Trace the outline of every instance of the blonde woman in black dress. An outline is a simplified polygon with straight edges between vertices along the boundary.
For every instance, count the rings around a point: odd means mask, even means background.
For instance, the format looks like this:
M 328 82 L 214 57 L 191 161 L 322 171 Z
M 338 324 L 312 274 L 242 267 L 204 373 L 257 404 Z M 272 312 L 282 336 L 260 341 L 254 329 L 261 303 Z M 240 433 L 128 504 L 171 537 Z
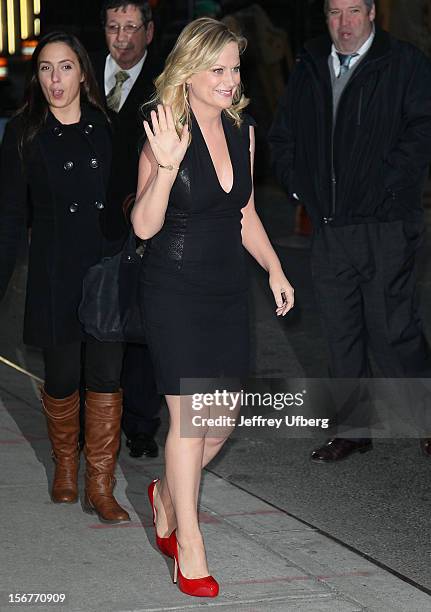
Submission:
M 214 597 L 218 594 L 218 583 L 209 575 L 202 536 L 199 528 L 197 508 L 201 471 L 219 452 L 230 431 L 216 432 L 209 430 L 203 436 L 185 437 L 180 434 L 190 402 L 190 391 L 181 387 L 181 380 L 235 378 L 247 376 L 249 359 L 247 293 L 245 254 L 246 249 L 268 273 L 277 315 L 285 315 L 293 305 L 293 290 L 285 276 L 255 209 L 253 197 L 252 172 L 254 152 L 254 129 L 252 120 L 241 113 L 247 102 L 242 93 L 240 78 L 240 55 L 245 47 L 245 40 L 231 32 L 224 24 L 209 18 L 201 18 L 187 25 L 167 60 L 163 73 L 156 79 L 157 109 L 151 112 L 151 121 L 144 124 L 148 139 L 141 155 L 136 203 L 131 216 L 136 235 L 151 240 L 146 257 L 144 280 L 144 306 L 148 338 L 160 393 L 165 395 L 170 414 L 170 427 L 165 447 L 166 471 L 165 477 L 150 484 L 149 493 L 154 513 L 157 543 L 162 552 L 174 558 L 179 588 L 189 595 Z

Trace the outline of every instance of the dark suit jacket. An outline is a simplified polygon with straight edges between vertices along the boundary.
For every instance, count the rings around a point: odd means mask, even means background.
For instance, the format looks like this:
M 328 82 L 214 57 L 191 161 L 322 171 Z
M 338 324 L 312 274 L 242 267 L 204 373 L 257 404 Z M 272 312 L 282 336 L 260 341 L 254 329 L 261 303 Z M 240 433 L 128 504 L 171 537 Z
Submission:
M 121 239 L 127 230 L 122 208 L 125 198 L 131 193 L 135 194 L 137 185 L 139 156 L 145 137 L 142 116 L 140 112 L 141 105 L 150 99 L 154 91 L 153 80 L 161 73 L 163 66 L 159 59 L 154 56 L 149 49 L 148 54 L 141 71 L 118 114 L 110 111 L 108 113 L 112 122 L 113 136 L 113 155 L 111 177 L 108 191 L 110 202 L 109 210 L 110 214 L 109 227 L 112 239 Z M 106 56 L 106 52 L 92 57 L 93 65 L 103 100 L 106 104 L 106 98 L 104 84 L 104 75 Z

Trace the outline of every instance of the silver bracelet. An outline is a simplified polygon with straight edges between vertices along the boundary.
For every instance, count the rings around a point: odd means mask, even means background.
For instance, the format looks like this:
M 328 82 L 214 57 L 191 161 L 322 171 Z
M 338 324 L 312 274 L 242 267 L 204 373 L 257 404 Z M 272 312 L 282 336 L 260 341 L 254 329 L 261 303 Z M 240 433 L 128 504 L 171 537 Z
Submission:
M 158 162 L 158 166 L 161 168 L 162 168 L 166 169 L 170 171 L 175 170 L 179 170 L 179 167 L 176 167 L 171 164 L 167 165 L 163 165 L 159 163 Z

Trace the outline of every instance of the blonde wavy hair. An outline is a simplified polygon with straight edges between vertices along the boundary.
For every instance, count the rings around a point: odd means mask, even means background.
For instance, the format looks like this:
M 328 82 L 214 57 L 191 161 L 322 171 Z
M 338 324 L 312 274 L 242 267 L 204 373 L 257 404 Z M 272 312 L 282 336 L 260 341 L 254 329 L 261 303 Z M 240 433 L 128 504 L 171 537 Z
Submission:
M 171 106 L 177 132 L 180 134 L 185 123 L 190 125 L 191 113 L 186 82 L 192 75 L 210 68 L 215 64 L 224 47 L 234 41 L 238 46 L 240 54 L 245 50 L 247 43 L 245 38 L 234 33 L 223 23 L 212 18 L 202 17 L 191 22 L 182 30 L 172 50 L 167 58 L 164 69 L 154 82 L 156 90 L 155 95 L 148 105 L 161 104 Z M 242 123 L 241 112 L 248 104 L 249 100 L 244 96 L 241 82 L 234 95 L 231 107 L 223 111 L 231 118 L 238 128 Z

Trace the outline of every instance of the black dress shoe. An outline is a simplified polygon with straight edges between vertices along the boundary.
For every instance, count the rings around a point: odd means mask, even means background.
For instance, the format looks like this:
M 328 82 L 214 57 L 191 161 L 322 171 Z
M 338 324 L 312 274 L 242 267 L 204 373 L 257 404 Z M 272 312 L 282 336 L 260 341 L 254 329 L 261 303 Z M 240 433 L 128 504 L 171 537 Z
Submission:
M 158 446 L 153 437 L 148 434 L 142 433 L 137 435 L 132 438 L 127 439 L 126 445 L 130 450 L 130 456 L 136 458 L 141 457 L 144 455 L 148 457 L 158 457 Z
M 420 445 L 423 455 L 431 458 L 431 438 L 425 438 L 420 440 Z
M 373 449 L 372 440 L 368 438 L 355 440 L 342 438 L 333 438 L 319 448 L 314 450 L 311 455 L 311 459 L 313 462 L 326 463 L 338 461 L 348 458 L 351 454 L 358 452 L 362 454 Z

